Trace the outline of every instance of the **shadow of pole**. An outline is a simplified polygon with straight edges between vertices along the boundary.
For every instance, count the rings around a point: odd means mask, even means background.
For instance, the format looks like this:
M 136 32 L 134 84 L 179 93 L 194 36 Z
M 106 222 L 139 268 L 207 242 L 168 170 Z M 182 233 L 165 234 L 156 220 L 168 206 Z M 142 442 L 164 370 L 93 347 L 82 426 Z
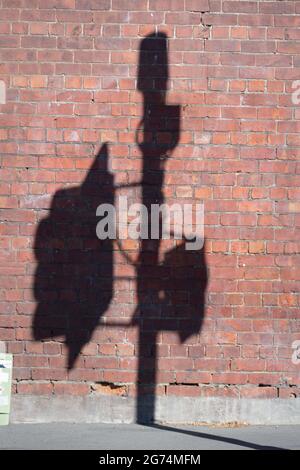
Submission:
M 162 221 L 161 219 L 157 239 L 150 238 L 142 239 L 137 266 L 137 286 L 138 306 L 133 320 L 139 324 L 137 395 L 136 422 L 141 423 L 150 423 L 155 421 L 155 390 L 157 382 L 158 355 L 157 350 L 158 334 L 163 331 L 177 331 L 183 343 L 190 335 L 200 332 L 204 311 L 204 293 L 207 282 L 207 275 L 203 251 L 193 252 L 186 251 L 182 243 L 166 253 L 163 262 L 159 262 L 162 238 Z M 163 205 L 165 200 L 163 191 L 165 167 L 180 138 L 180 106 L 167 104 L 166 100 L 169 76 L 168 53 L 168 37 L 163 33 L 153 33 L 144 38 L 141 43 L 140 50 L 137 87 L 143 95 L 143 116 L 137 131 L 137 141 L 143 157 L 142 192 L 142 203 L 147 209 L 147 214 L 152 214 L 153 205 Z M 142 224 L 148 226 L 147 234 L 152 234 L 153 224 L 150 216 Z
M 283 448 L 274 446 L 262 445 L 245 441 L 239 439 L 209 434 L 211 433 L 206 433 L 184 429 L 164 425 L 156 424 L 148 425 L 149 427 L 165 431 L 169 431 L 197 437 L 203 439 L 208 439 L 214 441 L 222 442 L 248 448 L 255 450 L 288 450 Z
M 82 185 L 57 191 L 53 198 L 49 216 L 41 221 L 37 230 L 34 249 L 38 264 L 35 275 L 34 292 L 37 303 L 33 324 L 33 334 L 36 341 L 55 337 L 65 342 L 68 352 L 68 370 L 74 368 L 82 349 L 90 340 L 95 329 L 101 325 L 100 321 L 107 310 L 113 297 L 114 270 L 113 261 L 113 243 L 111 239 L 99 240 L 96 236 L 97 217 L 96 210 L 101 203 L 114 205 L 116 190 L 122 187 L 114 185 L 114 178 L 108 169 L 108 147 L 104 144 L 95 159 Z M 141 221 L 147 227 L 149 236 L 141 239 L 138 259 L 135 265 L 138 304 L 132 321 L 128 326 L 139 325 L 136 421 L 140 423 L 153 423 L 155 419 L 155 393 L 157 381 L 158 355 L 158 340 L 161 332 L 170 331 L 178 333 L 181 344 L 191 336 L 200 332 L 204 315 L 204 298 L 207 281 L 207 270 L 203 249 L 190 251 L 185 249 L 185 242 L 175 243 L 170 251 L 166 252 L 161 263 L 160 259 L 162 244 L 162 220 L 156 237 L 152 237 L 153 222 L 150 217 Z M 163 33 L 153 33 L 143 38 L 140 48 L 137 87 L 143 96 L 143 116 L 136 132 L 136 140 L 142 154 L 143 160 L 141 187 L 142 203 L 150 214 L 154 205 L 163 205 L 165 200 L 163 188 L 166 163 L 180 140 L 180 106 L 167 104 L 166 98 L 169 74 L 168 55 L 168 37 Z M 139 183 L 134 183 L 126 187 L 135 186 Z M 120 323 L 114 327 L 126 325 Z

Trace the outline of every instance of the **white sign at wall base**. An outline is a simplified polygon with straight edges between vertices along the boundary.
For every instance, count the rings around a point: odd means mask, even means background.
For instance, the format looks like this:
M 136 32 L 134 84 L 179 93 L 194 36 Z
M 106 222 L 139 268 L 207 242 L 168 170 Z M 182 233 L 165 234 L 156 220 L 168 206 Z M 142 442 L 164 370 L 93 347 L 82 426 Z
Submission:
M 12 376 L 12 372 L 13 358 L 11 354 L 0 353 L 0 425 L 7 425 L 9 422 L 10 404 L 11 392 Z

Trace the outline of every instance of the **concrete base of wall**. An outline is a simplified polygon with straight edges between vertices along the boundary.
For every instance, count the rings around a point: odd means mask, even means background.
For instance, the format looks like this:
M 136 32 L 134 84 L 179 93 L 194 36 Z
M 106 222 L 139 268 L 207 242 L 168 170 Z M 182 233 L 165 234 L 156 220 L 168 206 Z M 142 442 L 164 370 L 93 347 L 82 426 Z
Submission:
M 161 423 L 198 424 L 230 423 L 234 422 L 255 425 L 261 425 L 300 424 L 300 398 L 290 399 L 246 399 L 224 398 L 193 398 L 177 397 L 157 397 L 156 406 L 156 421 Z M 99 395 L 78 397 L 74 396 L 30 396 L 14 395 L 12 399 L 11 423 L 41 423 L 60 422 L 83 423 L 135 423 L 135 398 L 127 397 Z

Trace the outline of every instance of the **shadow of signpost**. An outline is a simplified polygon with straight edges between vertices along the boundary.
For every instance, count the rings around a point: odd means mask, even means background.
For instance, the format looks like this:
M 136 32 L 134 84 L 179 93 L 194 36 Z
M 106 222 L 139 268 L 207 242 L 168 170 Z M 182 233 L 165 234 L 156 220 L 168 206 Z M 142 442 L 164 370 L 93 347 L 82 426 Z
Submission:
M 58 191 L 54 196 L 48 217 L 41 221 L 37 230 L 34 249 L 38 264 L 35 275 L 34 292 L 37 303 L 33 324 L 33 333 L 36 340 L 58 337 L 65 341 L 68 351 L 68 368 L 72 369 L 84 345 L 88 343 L 110 304 L 113 294 L 114 269 L 113 264 L 113 240 L 99 240 L 96 235 L 96 209 L 101 204 L 114 204 L 116 189 L 112 175 L 108 170 L 108 149 L 105 143 L 101 149 L 81 186 Z M 157 344 L 159 333 L 165 331 L 177 332 L 182 344 L 191 336 L 200 332 L 204 315 L 204 300 L 207 281 L 207 272 L 204 250 L 186 250 L 185 241 L 177 241 L 160 262 L 163 241 L 161 226 L 157 239 L 141 238 L 139 255 L 135 267 L 138 304 L 131 323 L 127 326 L 137 325 L 139 330 L 136 422 L 141 423 L 153 423 L 155 419 L 155 393 L 158 363 Z M 163 187 L 166 164 L 178 144 L 180 136 L 180 106 L 167 104 L 166 98 L 169 75 L 167 37 L 164 33 L 154 33 L 141 40 L 137 87 L 143 96 L 143 116 L 137 131 L 137 142 L 143 157 L 141 192 L 142 203 L 150 214 L 153 205 L 165 203 Z M 153 227 L 150 216 L 141 222 L 146 225 L 150 235 Z
M 203 251 L 187 251 L 183 242 L 167 253 L 160 263 L 160 253 L 162 242 L 162 227 L 160 227 L 160 239 L 142 239 L 137 268 L 137 286 L 138 306 L 134 317 L 139 326 L 139 342 L 137 393 L 137 423 L 155 422 L 155 393 L 157 370 L 157 343 L 158 333 L 162 331 L 176 331 L 183 343 L 190 335 L 199 333 L 204 313 L 204 296 L 207 280 L 207 274 Z M 141 41 L 137 87 L 143 95 L 143 116 L 139 131 L 141 135 L 138 141 L 143 157 L 142 194 L 142 201 L 149 215 L 154 204 L 161 204 L 165 202 L 163 187 L 166 162 L 178 144 L 180 136 L 180 106 L 167 104 L 166 99 L 169 74 L 167 36 L 163 33 L 153 33 Z M 152 228 L 151 217 L 147 219 L 149 234 Z
M 68 368 L 72 369 L 84 345 L 88 343 L 102 316 L 109 306 L 113 293 L 113 257 L 112 240 L 99 240 L 96 236 L 95 228 L 99 219 L 96 215 L 96 209 L 102 202 L 114 204 L 114 192 L 113 177 L 108 170 L 108 147 L 104 144 L 95 159 L 82 185 L 57 191 L 52 201 L 49 216 L 41 221 L 38 227 L 35 239 L 34 250 L 38 265 L 35 273 L 34 288 L 34 293 L 37 304 L 33 324 L 33 335 L 36 340 L 58 337 L 65 341 L 68 351 Z

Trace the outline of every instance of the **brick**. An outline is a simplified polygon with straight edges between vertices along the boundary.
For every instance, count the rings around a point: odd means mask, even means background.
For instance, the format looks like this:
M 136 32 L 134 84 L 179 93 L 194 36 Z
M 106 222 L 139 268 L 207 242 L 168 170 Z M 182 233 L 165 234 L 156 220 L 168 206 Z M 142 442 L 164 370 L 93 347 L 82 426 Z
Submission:
M 169 11 L 180 11 L 182 7 L 180 0 L 162 0 L 161 2 L 158 0 L 150 0 L 149 3 L 149 10 L 160 11 L 164 10 Z M 124 8 L 124 1 L 123 4 L 119 0 L 115 3 L 117 3 Z M 144 9 L 146 9 L 146 5 L 144 5 Z M 189 8 L 186 9 L 189 10 Z
M 100 2 L 96 0 L 75 0 L 75 8 L 79 10 L 109 10 L 111 4 L 110 0 L 101 0 L 101 2 Z
M 210 9 L 209 0 L 186 0 L 185 3 L 185 9 L 189 11 L 193 11 L 208 12 Z
M 90 390 L 90 388 L 88 384 L 82 383 L 54 383 L 54 389 L 53 387 L 54 394 L 61 395 L 71 395 L 80 396 L 89 394 Z
M 53 384 L 51 383 L 35 383 L 21 382 L 17 384 L 17 393 L 23 395 L 51 395 L 53 391 Z
M 223 4 L 223 11 L 227 13 L 235 12 L 240 13 L 256 13 L 258 10 L 258 2 L 254 1 L 224 1 Z

